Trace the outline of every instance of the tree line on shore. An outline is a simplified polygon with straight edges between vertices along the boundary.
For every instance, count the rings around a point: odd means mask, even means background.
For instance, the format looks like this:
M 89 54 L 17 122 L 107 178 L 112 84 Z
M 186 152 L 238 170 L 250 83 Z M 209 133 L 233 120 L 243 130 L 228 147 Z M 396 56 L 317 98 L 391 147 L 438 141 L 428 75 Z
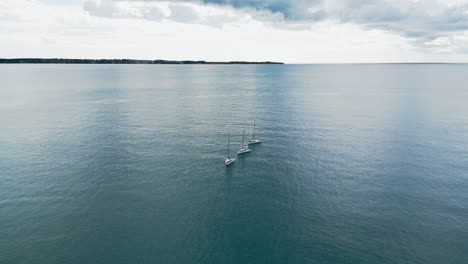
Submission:
M 170 60 L 145 60 L 123 59 L 76 59 L 54 58 L 14 58 L 10 59 L 0 58 L 0 63 L 43 63 L 66 64 L 285 64 L 281 62 L 274 62 L 268 61 L 260 62 L 238 61 L 216 62 L 210 62 L 201 60 L 197 61 L 187 60 L 180 61 Z

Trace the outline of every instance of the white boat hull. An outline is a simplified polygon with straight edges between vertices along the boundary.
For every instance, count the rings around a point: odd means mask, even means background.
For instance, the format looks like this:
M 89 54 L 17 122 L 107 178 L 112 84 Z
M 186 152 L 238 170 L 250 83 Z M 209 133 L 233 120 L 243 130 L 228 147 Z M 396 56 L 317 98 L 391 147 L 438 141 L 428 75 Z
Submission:
M 245 149 L 243 148 L 241 149 L 236 153 L 241 154 L 252 152 L 251 151 L 251 149 Z
M 237 160 L 234 158 L 227 158 L 225 161 L 225 165 L 228 166 L 235 162 Z
M 254 144 L 263 143 L 259 140 L 255 139 L 254 140 L 250 140 L 249 139 L 248 144 Z

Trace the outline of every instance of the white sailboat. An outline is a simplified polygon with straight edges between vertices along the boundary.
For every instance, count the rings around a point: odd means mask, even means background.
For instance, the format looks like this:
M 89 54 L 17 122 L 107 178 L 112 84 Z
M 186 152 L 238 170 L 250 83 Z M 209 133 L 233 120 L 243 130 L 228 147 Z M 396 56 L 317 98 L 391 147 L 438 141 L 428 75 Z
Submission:
M 256 144 L 261 143 L 261 141 L 255 138 L 255 121 L 254 119 L 254 124 L 253 128 L 252 137 L 248 142 L 248 144 Z
M 249 149 L 248 145 L 243 144 L 245 143 L 245 131 L 243 128 L 243 136 L 241 148 L 239 149 L 237 153 L 239 154 L 243 154 L 246 153 L 251 152 L 251 149 Z
M 225 161 L 225 163 L 226 167 L 235 162 L 236 160 L 236 158 L 231 157 L 230 154 L 230 136 L 228 133 L 228 144 L 227 153 L 227 157 Z

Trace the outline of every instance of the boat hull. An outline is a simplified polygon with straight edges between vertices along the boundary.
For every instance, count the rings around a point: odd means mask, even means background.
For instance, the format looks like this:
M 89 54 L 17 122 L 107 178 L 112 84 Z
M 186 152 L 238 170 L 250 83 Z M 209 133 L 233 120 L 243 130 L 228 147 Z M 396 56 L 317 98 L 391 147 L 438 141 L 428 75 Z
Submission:
M 243 154 L 251 152 L 251 149 L 242 149 L 237 152 L 239 154 Z
M 248 143 L 249 145 L 254 144 L 256 144 L 263 143 L 259 140 L 249 140 Z
M 237 160 L 233 158 L 234 159 L 226 159 L 225 161 L 225 165 L 228 166 L 235 162 Z

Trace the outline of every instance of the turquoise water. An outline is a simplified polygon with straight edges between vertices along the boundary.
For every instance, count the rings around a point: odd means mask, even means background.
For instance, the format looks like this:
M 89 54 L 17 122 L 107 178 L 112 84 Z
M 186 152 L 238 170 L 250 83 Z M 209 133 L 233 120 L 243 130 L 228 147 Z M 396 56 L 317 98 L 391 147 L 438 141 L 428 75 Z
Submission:
M 381 263 L 468 263 L 468 65 L 397 65 L 276 65 L 236 66 L 192 65 L 0 65 L 0 263 Z M 232 151 L 238 149 L 243 127 L 250 133 L 254 118 L 262 144 L 252 146 L 253 151 L 240 157 L 229 169 L 224 166 L 228 131 L 231 135 Z

